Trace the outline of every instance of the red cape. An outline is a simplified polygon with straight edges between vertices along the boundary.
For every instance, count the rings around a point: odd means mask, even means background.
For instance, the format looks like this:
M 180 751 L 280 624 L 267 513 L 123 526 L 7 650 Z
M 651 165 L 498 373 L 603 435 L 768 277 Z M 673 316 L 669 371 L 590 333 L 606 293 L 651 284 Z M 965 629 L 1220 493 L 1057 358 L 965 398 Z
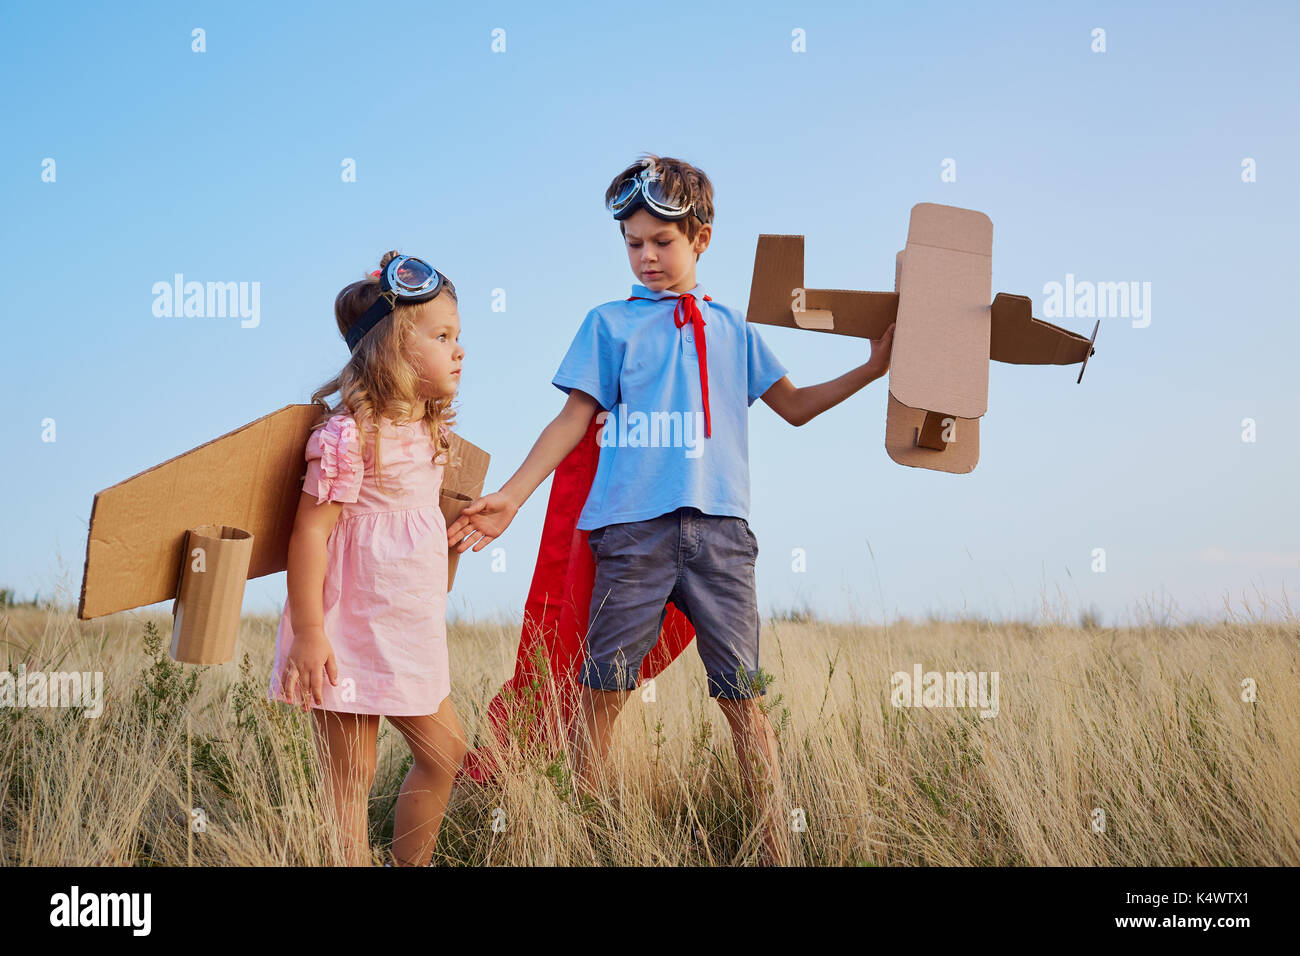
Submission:
M 575 527 L 590 492 L 598 463 L 600 426 L 594 415 L 585 436 L 555 470 L 537 560 L 527 600 L 514 675 L 488 706 L 488 723 L 499 745 L 509 749 L 519 746 L 542 747 L 552 753 L 565 746 L 568 724 L 574 712 L 596 567 L 588 543 L 588 532 Z M 658 641 L 645 658 L 639 671 L 640 679 L 651 678 L 666 668 L 692 640 L 696 633 L 685 615 L 670 601 Z M 492 780 L 498 770 L 492 752 L 482 746 L 468 753 L 458 774 L 482 783 Z

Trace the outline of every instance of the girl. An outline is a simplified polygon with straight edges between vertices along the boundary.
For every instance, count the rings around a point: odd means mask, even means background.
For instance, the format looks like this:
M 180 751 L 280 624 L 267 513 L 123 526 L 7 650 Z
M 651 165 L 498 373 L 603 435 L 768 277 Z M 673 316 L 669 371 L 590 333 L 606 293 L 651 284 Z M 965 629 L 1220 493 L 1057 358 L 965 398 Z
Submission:
M 397 799 L 392 855 L 398 865 L 428 865 L 455 775 L 467 747 L 451 701 L 445 626 L 448 547 L 439 494 L 463 356 L 455 289 L 451 282 L 422 260 L 389 251 L 371 276 L 345 287 L 335 299 L 335 321 L 353 353 L 345 368 L 311 397 L 323 412 L 306 446 L 307 468 L 288 553 L 288 600 L 277 632 L 275 662 L 268 697 L 312 710 L 316 744 L 350 866 L 368 862 L 367 800 L 375 775 L 377 729 L 382 714 L 403 734 L 415 758 Z M 337 391 L 341 400 L 332 408 L 323 399 Z

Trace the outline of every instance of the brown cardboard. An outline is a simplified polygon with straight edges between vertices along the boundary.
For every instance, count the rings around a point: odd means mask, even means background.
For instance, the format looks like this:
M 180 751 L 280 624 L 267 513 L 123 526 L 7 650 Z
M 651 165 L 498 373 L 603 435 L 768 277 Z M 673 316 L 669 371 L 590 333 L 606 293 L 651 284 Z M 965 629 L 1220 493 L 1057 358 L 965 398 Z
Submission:
M 804 285 L 804 236 L 763 235 L 759 237 L 747 316 L 748 321 L 790 328 L 801 328 L 867 338 L 879 338 L 895 319 L 898 297 L 895 293 L 867 292 L 832 289 L 807 289 Z M 806 312 L 830 312 L 830 323 L 824 323 L 816 316 L 806 325 L 796 317 L 793 308 L 798 290 L 804 290 L 803 302 Z
M 176 599 L 172 611 L 174 618 L 170 655 L 178 661 L 207 665 L 224 663 L 233 657 L 239 627 L 242 602 L 253 546 L 253 537 L 246 531 L 228 526 L 208 525 L 187 531 Z
M 471 501 L 481 496 L 491 458 L 487 452 L 453 432 L 449 439 L 450 449 L 441 487 L 445 491 L 454 491 L 470 496 Z
M 917 409 L 904 405 L 890 393 L 888 397 L 885 444 L 887 452 L 891 459 L 900 464 L 956 474 L 970 473 L 978 462 L 980 419 L 938 415 L 936 424 L 942 431 L 945 417 L 955 418 L 950 430 L 954 440 L 945 444 L 941 452 L 919 444 L 928 413 L 926 409 Z
M 895 322 L 886 419 L 886 451 L 898 463 L 953 473 L 972 472 L 979 457 L 979 419 L 986 413 L 990 359 L 1015 364 L 1082 364 L 1095 352 L 1090 339 L 1032 317 L 1030 298 L 1001 292 L 991 301 L 992 221 L 982 212 L 923 202 L 912 208 L 906 248 L 896 255 L 894 293 L 805 288 L 803 236 L 763 234 L 758 238 L 747 320 L 755 323 L 877 339 Z
M 922 202 L 913 207 L 907 243 L 904 251 L 888 390 L 903 405 L 976 419 L 986 412 L 989 374 L 992 222 L 982 213 Z
M 465 506 L 481 496 L 490 460 L 490 454 L 452 432 L 447 465 L 444 472 L 439 504 L 448 526 L 458 517 Z M 452 589 L 460 554 L 452 547 L 448 547 L 448 592 Z
M 1000 293 L 993 299 L 991 332 L 990 357 L 995 360 L 1011 364 L 1052 364 L 1065 365 L 1081 363 L 1089 356 L 1090 339 L 1033 317 L 1030 297 Z
M 187 532 L 205 525 L 225 525 L 252 535 L 248 579 L 286 570 L 288 546 L 306 468 L 304 453 L 311 426 L 320 417 L 318 405 L 290 405 L 97 493 L 92 508 L 78 616 L 84 620 L 173 598 L 177 593 Z M 476 497 L 482 492 L 490 455 L 453 432 L 442 487 Z
M 452 525 L 467 505 L 471 503 L 478 496 L 477 492 L 474 496 L 444 488 L 440 492 L 440 508 L 448 528 Z M 448 592 L 451 592 L 460 553 L 455 547 L 448 547 Z

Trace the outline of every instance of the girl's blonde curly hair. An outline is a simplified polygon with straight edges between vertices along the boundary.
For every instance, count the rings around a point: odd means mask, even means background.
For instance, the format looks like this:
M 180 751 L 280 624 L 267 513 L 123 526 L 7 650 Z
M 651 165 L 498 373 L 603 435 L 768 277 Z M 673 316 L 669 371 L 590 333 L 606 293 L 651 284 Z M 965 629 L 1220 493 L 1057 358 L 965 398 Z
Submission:
M 363 455 L 368 443 L 373 444 L 374 473 L 382 489 L 379 418 L 403 422 L 422 421 L 435 444 L 435 461 L 449 452 L 449 444 L 442 434 L 440 425 L 452 425 L 456 417 L 449 398 L 422 398 L 419 393 L 420 374 L 404 350 L 421 312 L 429 303 L 410 304 L 399 301 L 395 308 L 366 334 L 344 368 L 312 394 L 312 403 L 320 407 L 320 415 L 312 429 L 320 427 L 332 416 L 345 411 L 354 417 L 361 437 Z M 336 297 L 334 311 L 339 332 L 344 338 L 381 294 L 380 278 L 369 275 L 344 287 Z M 458 301 L 453 283 L 447 279 L 439 293 Z M 400 252 L 389 250 L 380 260 L 381 272 Z M 337 392 L 339 399 L 333 406 L 324 400 Z

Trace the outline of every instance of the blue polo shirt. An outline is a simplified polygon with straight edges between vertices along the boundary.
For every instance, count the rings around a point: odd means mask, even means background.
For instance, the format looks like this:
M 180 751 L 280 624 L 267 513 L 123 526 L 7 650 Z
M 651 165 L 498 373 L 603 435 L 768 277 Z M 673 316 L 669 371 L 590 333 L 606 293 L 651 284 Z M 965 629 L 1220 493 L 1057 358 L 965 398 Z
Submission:
M 748 517 L 750 494 L 748 463 L 748 407 L 788 372 L 741 312 L 716 302 L 704 302 L 705 289 L 698 285 L 692 290 L 704 320 L 710 402 L 711 437 L 706 438 L 698 358 L 691 323 L 679 329 L 674 322 L 677 294 L 633 285 L 631 294 L 642 299 L 604 303 L 587 313 L 552 382 L 566 394 L 574 387 L 591 395 L 606 412 L 597 469 L 590 494 L 576 524 L 582 530 L 655 517 L 691 505 L 708 514 Z

